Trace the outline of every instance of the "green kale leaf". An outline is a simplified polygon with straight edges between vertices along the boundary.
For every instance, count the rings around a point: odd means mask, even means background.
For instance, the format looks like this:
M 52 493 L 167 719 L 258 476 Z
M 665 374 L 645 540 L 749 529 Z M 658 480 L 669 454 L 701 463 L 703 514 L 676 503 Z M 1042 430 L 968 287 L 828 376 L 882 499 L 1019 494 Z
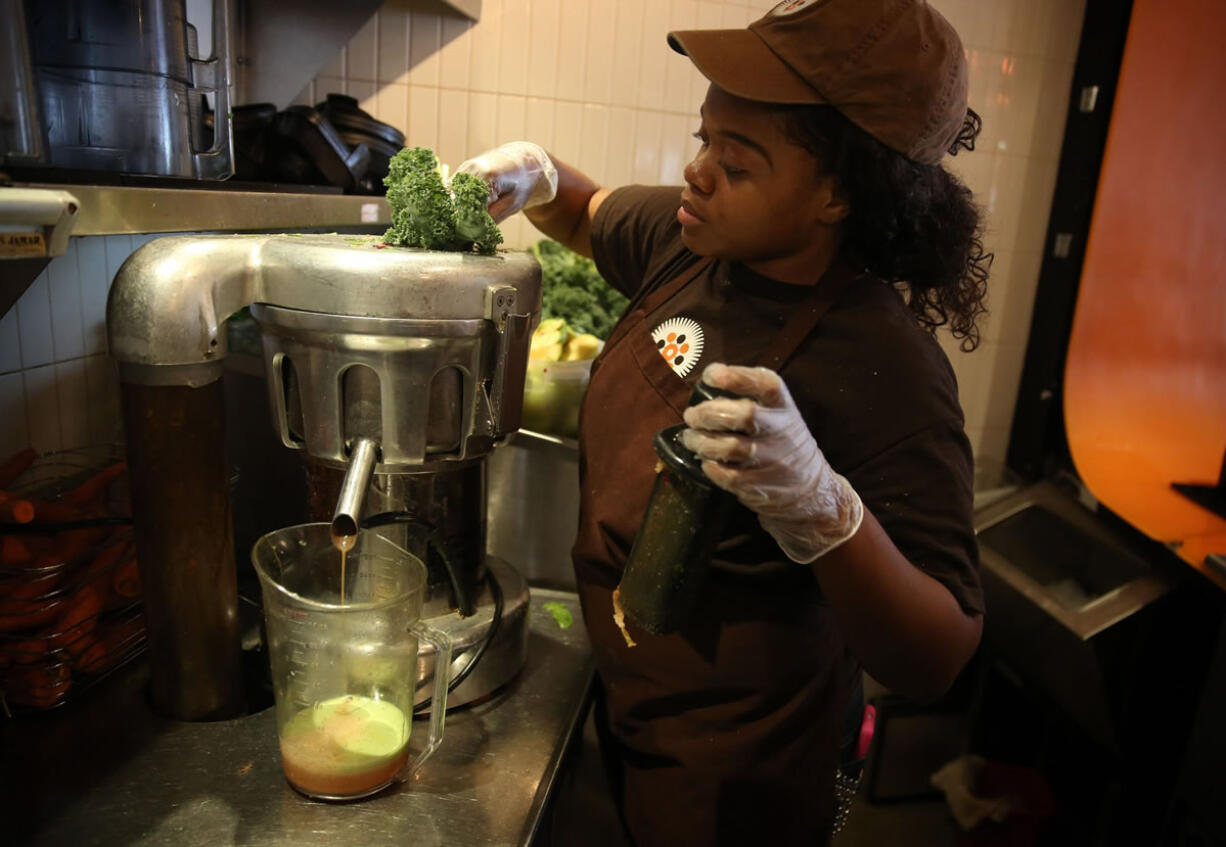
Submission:
M 472 244 L 479 253 L 492 254 L 503 240 L 502 233 L 488 212 L 490 189 L 484 181 L 473 175 L 465 173 L 456 173 L 450 182 L 453 195 L 453 209 L 456 233 L 461 241 Z
M 606 338 L 628 304 L 628 299 L 605 281 L 600 275 L 593 261 L 574 252 L 556 241 L 542 240 L 533 246 L 532 251 L 542 268 L 542 319 L 561 318 L 575 331 L 590 333 L 602 339 Z
M 433 151 L 426 147 L 403 148 L 392 159 L 384 183 L 387 188 L 387 199 L 392 211 L 392 225 L 384 235 L 384 242 L 394 246 L 419 247 L 432 250 L 453 251 L 475 250 L 491 255 L 502 240 L 502 234 L 486 210 L 489 190 L 483 181 L 473 175 L 457 174 L 450 187 L 446 184 Z

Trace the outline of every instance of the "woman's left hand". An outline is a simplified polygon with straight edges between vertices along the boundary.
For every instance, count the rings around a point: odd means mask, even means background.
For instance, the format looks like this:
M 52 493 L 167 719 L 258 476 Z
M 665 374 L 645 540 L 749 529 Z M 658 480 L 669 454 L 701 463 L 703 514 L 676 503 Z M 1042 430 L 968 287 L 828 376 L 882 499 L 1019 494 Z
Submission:
M 558 186 L 558 173 L 555 165 L 545 150 L 536 144 L 524 140 L 507 143 L 460 163 L 455 173 L 468 173 L 486 181 L 491 191 L 488 211 L 497 223 L 520 211 L 550 202 L 556 197 Z
M 706 367 L 701 378 L 707 384 L 742 396 L 738 398 L 716 398 L 686 409 L 684 419 L 688 427 L 682 434 L 682 442 L 703 460 L 703 471 L 714 484 L 734 494 L 747 507 L 758 514 L 760 522 L 792 560 L 807 564 L 855 535 L 863 516 L 863 505 L 850 483 L 827 463 L 780 376 L 770 369 L 713 364 Z

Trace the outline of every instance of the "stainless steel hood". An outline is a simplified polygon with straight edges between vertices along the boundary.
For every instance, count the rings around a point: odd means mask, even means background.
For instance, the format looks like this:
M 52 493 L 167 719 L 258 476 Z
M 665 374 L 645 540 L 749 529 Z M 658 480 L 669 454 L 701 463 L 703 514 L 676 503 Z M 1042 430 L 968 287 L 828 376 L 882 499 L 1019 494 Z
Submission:
M 0 316 L 4 315 L 53 257 L 64 254 L 80 208 L 80 200 L 69 191 L 50 187 L 46 188 L 0 188 Z

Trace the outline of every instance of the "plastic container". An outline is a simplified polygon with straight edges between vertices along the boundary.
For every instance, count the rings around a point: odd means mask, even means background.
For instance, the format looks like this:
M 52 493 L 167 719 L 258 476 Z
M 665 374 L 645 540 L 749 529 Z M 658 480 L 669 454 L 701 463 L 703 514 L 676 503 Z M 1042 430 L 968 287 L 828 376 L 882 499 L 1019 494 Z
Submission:
M 577 437 L 580 406 L 590 378 L 592 360 L 564 361 L 529 360 L 526 379 L 521 424 L 523 428 L 543 433 L 572 438 Z
M 419 641 L 434 647 L 436 669 L 451 667 L 451 643 L 445 634 L 420 620 L 427 575 L 423 562 L 371 530 L 359 531 L 353 548 L 343 553 L 333 546 L 330 523 L 317 523 L 283 528 L 260 538 L 250 554 L 261 583 L 283 773 L 291 786 L 309 797 L 332 800 L 356 799 L 377 793 L 399 779 L 405 779 L 432 754 L 442 740 L 449 676 L 435 672 L 426 747 L 411 757 L 408 744 L 418 681 Z

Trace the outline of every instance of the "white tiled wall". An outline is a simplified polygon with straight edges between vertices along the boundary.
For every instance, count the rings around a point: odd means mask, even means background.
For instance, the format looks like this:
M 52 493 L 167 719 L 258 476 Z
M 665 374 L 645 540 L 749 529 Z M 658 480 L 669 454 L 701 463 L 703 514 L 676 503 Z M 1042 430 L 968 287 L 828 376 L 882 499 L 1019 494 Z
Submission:
M 987 247 L 997 255 L 989 285 L 989 315 L 983 326 L 983 343 L 974 354 L 961 354 L 953 343 L 946 344 L 959 379 L 968 430 L 979 456 L 1003 461 L 1022 366 L 1050 208 L 1085 3 L 1081 0 L 935 0 L 934 5 L 947 16 L 961 34 L 971 68 L 971 105 L 984 120 L 977 150 L 949 160 L 951 168 L 965 179 L 987 214 Z
M 668 50 L 663 36 L 673 28 L 743 27 L 774 4 L 691 0 L 484 0 L 481 22 L 409 10 L 402 0 L 389 0 L 297 99 L 312 104 L 334 90 L 356 96 L 365 110 L 405 131 L 410 144 L 431 146 L 451 165 L 503 141 L 527 137 L 606 184 L 680 182 L 682 167 L 695 150 L 696 111 L 707 85 L 687 59 Z M 948 161 L 967 182 L 988 214 L 988 248 L 996 253 L 984 342 L 976 352 L 964 355 L 945 337 L 960 383 L 969 432 L 980 457 L 999 459 L 1004 455 L 1037 278 L 1085 0 L 933 0 L 961 33 L 971 68 L 971 105 L 985 120 L 978 150 Z M 113 371 L 103 355 L 105 288 L 124 256 L 148 236 L 73 239 L 69 254 L 55 260 L 0 323 L 0 452 L 26 444 L 48 449 L 110 438 L 119 430 Z M 526 246 L 539 236 L 519 215 L 503 226 L 509 247 Z
M 71 238 L 66 254 L 53 260 L 0 320 L 0 458 L 28 445 L 41 452 L 115 441 L 122 435 L 115 367 L 106 354 L 105 313 L 107 291 L 116 271 L 132 250 L 156 236 L 121 236 Z
M 431 146 L 451 165 L 498 143 L 519 138 L 534 140 L 603 184 L 680 183 L 682 168 L 696 148 L 691 136 L 706 83 L 688 60 L 666 48 L 665 35 L 671 29 L 743 27 L 774 4 L 691 0 L 596 0 L 563 4 L 562 0 L 485 0 L 479 24 L 407 10 L 391 0 L 297 99 L 313 104 L 332 91 L 356 96 L 366 110 L 404 130 L 409 144 Z M 933 0 L 962 36 L 971 70 L 971 104 L 985 123 L 977 150 L 948 161 L 971 187 L 988 216 L 987 248 L 997 254 L 981 348 L 964 355 L 946 334 L 943 339 L 959 378 L 968 431 L 981 457 L 1003 460 L 1023 358 L 1085 0 Z M 540 236 L 520 215 L 503 225 L 508 246 L 525 246 Z

